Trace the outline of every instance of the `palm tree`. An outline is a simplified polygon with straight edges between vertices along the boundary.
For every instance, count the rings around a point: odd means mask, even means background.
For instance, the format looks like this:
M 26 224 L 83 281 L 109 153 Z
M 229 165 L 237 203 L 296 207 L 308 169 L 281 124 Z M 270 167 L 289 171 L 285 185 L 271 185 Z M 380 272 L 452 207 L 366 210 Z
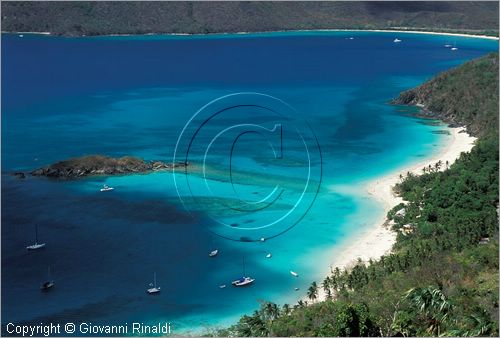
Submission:
M 333 297 L 332 298 L 332 293 L 330 289 L 328 289 L 330 288 L 326 289 L 325 293 L 325 297 L 327 300 L 331 300 Z
M 285 303 L 282 308 L 282 314 L 286 316 L 287 314 L 288 316 L 291 312 L 291 308 L 290 305 Z
M 309 299 L 313 301 L 317 299 L 318 291 L 318 287 L 316 282 L 312 282 L 311 286 L 308 288 L 307 295 Z
M 446 322 L 449 314 L 452 310 L 452 306 L 440 289 L 432 286 L 422 288 L 411 288 L 406 294 L 405 298 L 414 306 L 416 311 L 420 313 L 425 317 L 429 324 L 428 329 L 428 333 L 440 335 L 441 328 L 442 324 Z
M 466 328 L 454 329 L 446 332 L 445 335 L 452 336 L 484 336 L 491 335 L 496 325 L 491 321 L 487 312 L 483 309 L 479 309 L 472 314 L 467 316 L 466 320 L 469 325 Z
M 271 322 L 275 320 L 279 315 L 279 307 L 274 303 L 270 302 L 266 302 L 262 307 L 262 312 L 263 316 L 266 320 Z
M 323 281 L 321 286 L 325 293 L 329 293 L 327 292 L 330 291 L 331 279 L 328 275 Z
M 436 171 L 440 171 L 438 170 L 440 169 L 442 165 L 442 161 L 440 159 L 439 161 L 435 163 L 435 164 Z

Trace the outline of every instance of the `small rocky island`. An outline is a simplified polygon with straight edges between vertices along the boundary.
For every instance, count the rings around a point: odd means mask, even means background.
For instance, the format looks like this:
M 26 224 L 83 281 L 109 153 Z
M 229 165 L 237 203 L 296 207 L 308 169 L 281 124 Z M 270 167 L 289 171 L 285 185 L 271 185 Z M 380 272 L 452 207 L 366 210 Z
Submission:
M 189 163 L 180 162 L 173 164 L 160 161 L 147 161 L 136 157 L 128 156 L 116 158 L 99 155 L 90 155 L 61 161 L 32 171 L 30 175 L 37 176 L 42 176 L 54 178 L 63 178 L 65 179 L 80 178 L 88 176 L 105 175 L 130 174 L 135 173 L 144 173 L 162 170 L 169 170 L 180 167 L 187 167 Z

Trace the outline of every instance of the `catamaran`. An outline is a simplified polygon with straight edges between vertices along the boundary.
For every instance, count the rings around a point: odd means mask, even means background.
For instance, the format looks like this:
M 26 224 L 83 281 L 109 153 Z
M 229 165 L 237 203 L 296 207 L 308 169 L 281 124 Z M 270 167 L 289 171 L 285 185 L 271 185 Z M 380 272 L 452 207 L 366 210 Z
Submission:
M 155 294 L 160 293 L 160 287 L 157 287 L 156 280 L 156 271 L 154 274 L 154 282 L 150 284 L 150 287 L 152 288 L 147 289 L 147 293 L 150 294 Z
M 29 250 L 35 250 L 43 248 L 47 244 L 43 243 L 38 243 L 38 225 L 35 225 L 35 244 L 30 245 L 26 247 Z
M 47 281 L 43 283 L 40 287 L 41 290 L 44 291 L 51 289 L 55 284 L 55 283 L 50 277 L 50 265 L 48 268 L 47 279 Z
M 243 258 L 243 277 L 233 281 L 232 284 L 233 286 L 240 287 L 246 286 L 251 284 L 256 280 L 250 277 L 245 277 L 245 262 Z
M 249 277 L 241 277 L 241 278 L 232 282 L 232 285 L 235 286 L 239 287 L 249 285 L 251 284 L 256 280 Z
M 100 189 L 101 192 L 111 191 L 115 189 L 112 187 L 107 186 L 109 185 L 103 185 L 103 188 Z

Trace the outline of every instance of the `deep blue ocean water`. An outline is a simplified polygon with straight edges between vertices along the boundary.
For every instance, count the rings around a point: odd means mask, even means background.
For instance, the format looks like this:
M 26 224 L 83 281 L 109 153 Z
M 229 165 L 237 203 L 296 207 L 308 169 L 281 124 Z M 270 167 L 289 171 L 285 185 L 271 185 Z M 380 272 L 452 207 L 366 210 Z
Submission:
M 382 207 L 359 192 L 362 183 L 436 152 L 448 136 L 444 125 L 411 117 L 415 110 L 386 104 L 398 93 L 419 84 L 439 72 L 498 49 L 498 41 L 468 38 L 394 33 L 305 32 L 238 35 L 71 38 L 2 34 L 2 329 L 6 323 L 91 322 L 95 324 L 170 321 L 174 329 L 187 331 L 228 323 L 256 309 L 262 301 L 296 303 L 313 280 L 320 281 L 329 262 L 323 252 L 363 230 L 382 214 Z M 112 156 L 130 155 L 171 162 L 180 131 L 196 111 L 212 100 L 236 92 L 258 92 L 279 98 L 294 108 L 299 119 L 308 123 L 321 149 L 321 160 L 316 156 L 312 162 L 314 184 L 321 184 L 317 195 L 308 190 L 305 198 L 317 197 L 309 211 L 292 229 L 264 242 L 243 242 L 225 239 L 212 233 L 229 235 L 273 218 L 291 207 L 298 193 L 304 169 L 300 142 L 287 142 L 285 162 L 269 161 L 269 146 L 253 134 L 235 150 L 235 190 L 246 198 L 258 200 L 278 182 L 293 187 L 274 207 L 246 218 L 219 210 L 221 203 L 235 203 L 222 176 L 225 153 L 212 158 L 208 181 L 195 174 L 189 177 L 193 189 L 199 193 L 208 182 L 214 194 L 197 193 L 196 203 L 188 202 L 189 214 L 178 198 L 172 173 L 89 178 L 75 181 L 57 181 L 30 177 L 22 181 L 9 175 L 11 171 L 30 170 L 66 158 L 97 153 Z M 243 259 L 245 271 L 257 280 L 253 286 L 243 289 L 231 288 L 229 282 L 243 274 Z M 24 248 L 33 241 L 35 223 L 47 248 L 38 252 L 29 252 Z M 49 264 L 57 286 L 49 294 L 39 292 Z M 154 298 L 144 293 L 155 271 L 163 292 Z M 258 120 L 252 111 L 242 109 L 228 118 L 245 122 Z M 352 186 L 353 193 L 331 191 L 328 186 Z M 239 229 L 219 226 L 213 218 L 222 218 Z M 116 188 L 108 194 L 98 192 L 104 182 Z M 221 252 L 215 259 L 208 258 L 208 252 L 217 247 Z M 276 235 L 274 227 L 262 231 L 265 238 Z M 293 279 L 288 270 L 298 271 L 301 277 Z M 452 51 L 443 44 L 456 44 L 458 51 Z M 249 236 L 259 238 L 260 231 L 249 231 Z M 215 122 L 215 129 L 229 120 Z M 274 255 L 270 260 L 264 257 L 269 251 Z M 404 40 L 393 44 L 395 37 Z M 181 172 L 175 179 L 184 180 Z M 317 174 L 322 163 L 322 176 Z

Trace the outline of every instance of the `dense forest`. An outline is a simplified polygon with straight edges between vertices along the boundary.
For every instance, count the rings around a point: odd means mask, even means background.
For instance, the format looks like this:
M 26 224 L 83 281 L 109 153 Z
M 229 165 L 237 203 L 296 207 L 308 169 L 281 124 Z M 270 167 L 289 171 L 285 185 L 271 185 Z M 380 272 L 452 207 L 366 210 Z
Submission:
M 245 315 L 233 326 L 208 332 L 207 335 L 235 336 L 498 336 L 498 300 L 499 268 L 498 224 L 499 184 L 498 102 L 498 54 L 492 54 L 475 61 L 467 63 L 451 71 L 439 75 L 429 83 L 437 89 L 426 93 L 425 102 L 433 102 L 437 98 L 445 99 L 446 104 L 438 106 L 435 115 L 450 118 L 449 110 L 456 112 L 452 119 L 471 126 L 485 126 L 476 132 L 481 136 L 470 153 L 463 153 L 454 164 L 437 162 L 434 166 L 423 168 L 422 175 L 407 174 L 395 188 L 395 192 L 401 195 L 405 202 L 393 208 L 387 215 L 397 235 L 397 241 L 391 254 L 382 257 L 379 261 L 360 262 L 348 271 L 337 269 L 320 283 L 313 282 L 307 293 L 309 301 L 300 301 L 294 305 L 285 304 L 281 306 L 267 302 L 251 315 Z M 467 100 L 446 100 L 447 94 L 454 98 L 457 90 L 468 91 Z M 324 290 L 328 299 L 320 302 L 316 300 L 319 288 Z
M 175 2 L 165 1 L 129 1 L 3 1 L 1 5 L 2 21 L 2 32 L 50 32 L 56 35 L 77 35 L 130 34 L 161 33 L 207 33 L 312 29 L 409 29 L 475 33 L 494 35 L 498 35 L 498 2 L 484 1 L 368 1 L 271 1 L 267 2 L 253 1 L 196 2 L 186 1 Z
M 418 87 L 404 92 L 393 102 L 403 104 L 420 104 L 426 106 L 421 115 L 428 117 L 435 117 L 453 124 L 466 126 L 469 133 L 476 136 L 491 134 L 498 125 L 498 102 L 490 98 L 497 96 L 499 91 L 498 54 L 490 54 L 486 56 L 466 63 L 460 67 L 442 73 Z

